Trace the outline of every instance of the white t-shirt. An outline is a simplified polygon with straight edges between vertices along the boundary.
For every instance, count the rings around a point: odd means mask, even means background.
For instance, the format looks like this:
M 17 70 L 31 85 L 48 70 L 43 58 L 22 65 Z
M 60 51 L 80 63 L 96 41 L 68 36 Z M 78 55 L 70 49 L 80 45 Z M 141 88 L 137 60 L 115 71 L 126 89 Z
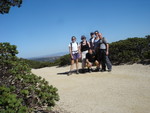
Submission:
M 71 42 L 72 44 L 72 51 L 73 55 L 74 53 L 78 53 L 78 43 L 76 42 Z M 71 47 L 71 44 L 69 44 L 69 47 Z

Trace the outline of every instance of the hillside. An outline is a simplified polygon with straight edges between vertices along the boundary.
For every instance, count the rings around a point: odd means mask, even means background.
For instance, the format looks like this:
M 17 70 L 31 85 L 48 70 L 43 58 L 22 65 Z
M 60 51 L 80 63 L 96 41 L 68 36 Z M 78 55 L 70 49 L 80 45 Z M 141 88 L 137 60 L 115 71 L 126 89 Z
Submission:
M 30 60 L 44 62 L 56 62 L 54 61 L 58 59 L 62 56 L 55 56 L 51 57 L 44 57 L 32 58 L 28 59 Z

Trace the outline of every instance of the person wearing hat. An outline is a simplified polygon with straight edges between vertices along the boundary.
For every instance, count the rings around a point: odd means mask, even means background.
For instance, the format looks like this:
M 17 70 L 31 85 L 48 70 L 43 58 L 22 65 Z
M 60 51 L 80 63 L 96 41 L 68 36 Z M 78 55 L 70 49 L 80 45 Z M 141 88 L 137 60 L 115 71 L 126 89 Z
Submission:
M 81 40 L 80 45 L 81 54 L 82 64 L 82 73 L 86 72 L 85 71 L 85 69 L 84 69 L 86 66 L 86 55 L 88 52 L 89 46 L 90 48 L 90 43 L 87 41 L 85 36 L 83 34 L 81 37 L 82 42 Z

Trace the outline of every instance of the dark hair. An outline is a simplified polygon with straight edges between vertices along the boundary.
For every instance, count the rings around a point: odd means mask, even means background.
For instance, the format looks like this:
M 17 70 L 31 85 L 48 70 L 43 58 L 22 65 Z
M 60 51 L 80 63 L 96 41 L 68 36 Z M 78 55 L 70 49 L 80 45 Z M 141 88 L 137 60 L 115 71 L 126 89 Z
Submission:
M 83 35 L 82 34 L 81 39 L 85 39 L 87 38 Z
M 99 31 L 97 30 L 93 33 L 97 33 L 95 32 L 99 33 Z
M 94 35 L 94 32 L 91 32 L 90 34 L 91 36 Z
M 71 39 L 75 38 L 76 40 L 76 37 L 74 36 L 72 36 Z

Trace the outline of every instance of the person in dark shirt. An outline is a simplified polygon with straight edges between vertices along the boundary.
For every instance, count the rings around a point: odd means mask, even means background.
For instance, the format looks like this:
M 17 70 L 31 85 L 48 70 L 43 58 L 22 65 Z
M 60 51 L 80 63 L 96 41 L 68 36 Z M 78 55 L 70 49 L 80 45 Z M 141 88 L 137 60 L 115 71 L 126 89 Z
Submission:
M 96 66 L 96 69 L 98 72 L 99 68 L 99 62 L 96 60 L 95 55 L 95 54 L 92 50 L 92 48 L 90 48 L 89 47 L 88 52 L 86 55 L 86 62 L 88 69 L 89 73 L 90 72 L 92 71 L 92 67 L 95 63 Z
M 80 49 L 81 53 L 82 65 L 82 73 L 85 73 L 85 69 L 84 69 L 86 66 L 86 55 L 88 52 L 89 46 L 90 48 L 90 43 L 87 41 L 85 36 L 83 34 L 81 37 L 82 42 L 81 40 L 80 45 L 80 47 L 81 51 Z

